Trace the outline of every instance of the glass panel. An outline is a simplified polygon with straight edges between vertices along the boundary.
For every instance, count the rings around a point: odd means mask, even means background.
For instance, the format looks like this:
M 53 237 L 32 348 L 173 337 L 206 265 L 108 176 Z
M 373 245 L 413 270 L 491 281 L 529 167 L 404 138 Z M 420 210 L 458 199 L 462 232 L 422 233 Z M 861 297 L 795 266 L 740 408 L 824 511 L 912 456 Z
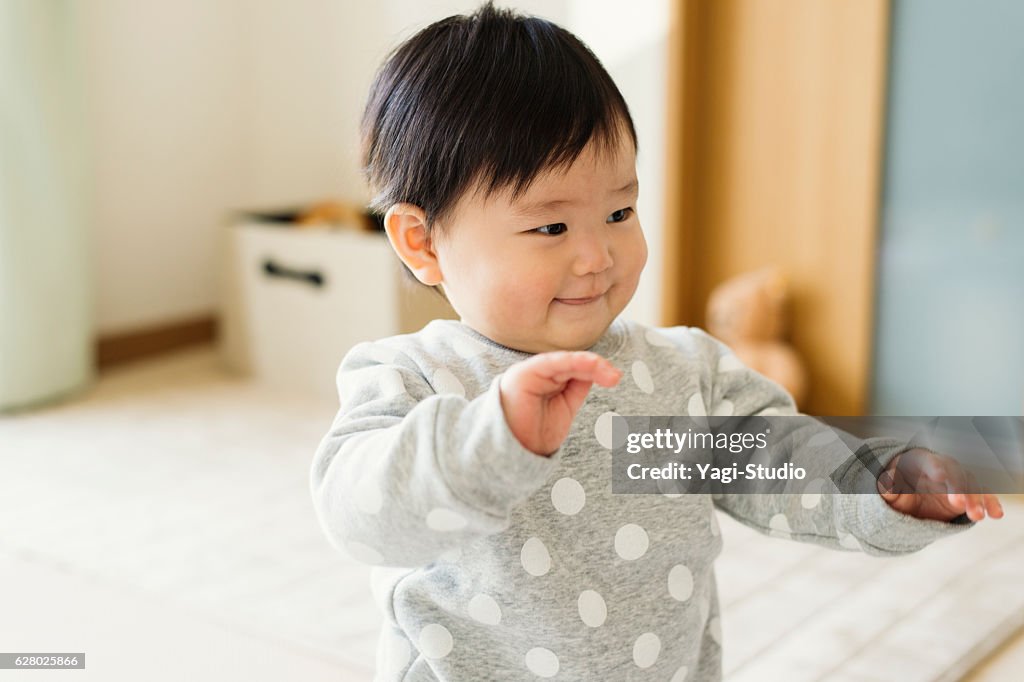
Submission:
M 1024 44 L 1019 33 L 1024 21 L 1024 3 L 1012 0 L 965 3 L 958 0 L 897 0 L 893 3 L 886 158 L 881 224 L 872 412 L 881 415 L 1021 414 L 1024 409 L 1024 124 Z

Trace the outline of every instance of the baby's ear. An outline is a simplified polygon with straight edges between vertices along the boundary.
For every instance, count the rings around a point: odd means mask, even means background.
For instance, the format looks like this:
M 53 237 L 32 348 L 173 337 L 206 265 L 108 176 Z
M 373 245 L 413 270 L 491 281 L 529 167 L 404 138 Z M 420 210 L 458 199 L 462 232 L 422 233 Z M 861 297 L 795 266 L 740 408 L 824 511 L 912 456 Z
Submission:
M 410 203 L 399 203 L 392 206 L 386 213 L 384 219 L 384 227 L 389 240 L 397 255 L 419 281 L 428 286 L 434 286 L 443 281 L 437 257 L 428 238 L 427 222 L 425 213 L 422 208 Z

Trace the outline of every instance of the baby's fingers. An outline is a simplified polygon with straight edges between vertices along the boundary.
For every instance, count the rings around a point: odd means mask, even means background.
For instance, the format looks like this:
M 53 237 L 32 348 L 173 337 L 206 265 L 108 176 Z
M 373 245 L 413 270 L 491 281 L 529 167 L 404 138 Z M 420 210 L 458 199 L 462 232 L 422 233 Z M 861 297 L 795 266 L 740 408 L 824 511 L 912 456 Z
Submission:
M 970 489 L 976 493 L 968 496 L 970 498 L 969 506 L 973 506 L 975 510 L 975 514 L 968 513 L 969 518 L 973 520 L 981 520 L 987 513 L 989 517 L 998 519 L 1004 517 L 1004 512 L 1001 504 L 997 496 L 989 492 L 985 486 L 981 486 L 973 475 L 968 473 Z
M 984 505 L 990 517 L 998 519 L 1004 516 L 1003 508 L 996 495 L 992 494 L 984 494 Z
M 968 517 L 974 520 L 982 520 L 986 514 L 992 518 L 1001 518 L 1005 515 L 1002 506 L 997 496 L 989 492 L 988 488 L 980 484 L 972 473 L 965 471 L 964 478 L 965 504 Z
M 622 376 L 622 372 L 613 366 L 610 361 L 595 353 L 587 351 L 565 351 L 545 353 L 534 357 L 538 360 L 537 372 L 556 383 L 562 384 L 572 379 L 583 381 L 590 381 L 606 387 L 614 386 Z
M 964 493 L 963 497 L 968 518 L 974 521 L 979 521 L 985 518 L 987 510 L 989 517 L 1000 518 L 1003 514 L 1001 506 L 995 496 L 986 492 L 970 472 L 964 472 Z

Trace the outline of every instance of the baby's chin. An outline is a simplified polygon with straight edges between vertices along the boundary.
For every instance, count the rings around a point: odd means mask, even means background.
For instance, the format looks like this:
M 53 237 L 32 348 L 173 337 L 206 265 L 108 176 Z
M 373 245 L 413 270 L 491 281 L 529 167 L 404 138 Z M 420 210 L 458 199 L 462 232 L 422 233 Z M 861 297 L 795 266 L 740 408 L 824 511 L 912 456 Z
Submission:
M 463 316 L 461 321 L 498 344 L 522 352 L 534 354 L 543 352 L 587 350 L 595 345 L 610 327 L 615 317 L 607 308 L 602 307 L 582 315 L 571 309 L 568 316 L 549 310 L 545 317 L 534 319 L 479 320 L 479 325 Z
M 506 336 L 499 334 L 484 334 L 490 338 L 500 344 L 518 351 L 533 354 L 546 352 L 587 350 L 597 342 L 603 334 L 604 330 L 599 334 L 550 334 L 540 333 L 524 337 L 520 329 L 520 335 L 514 336 Z
M 592 304 L 577 306 L 573 306 L 553 301 L 544 336 L 549 340 L 550 344 L 560 350 L 587 350 L 599 341 L 606 333 L 623 308 L 610 299 L 602 299 Z
M 597 343 L 611 325 L 611 320 L 606 324 L 602 324 L 599 328 L 583 329 L 577 329 L 562 327 L 545 335 L 544 344 L 546 351 L 574 351 L 587 350 Z

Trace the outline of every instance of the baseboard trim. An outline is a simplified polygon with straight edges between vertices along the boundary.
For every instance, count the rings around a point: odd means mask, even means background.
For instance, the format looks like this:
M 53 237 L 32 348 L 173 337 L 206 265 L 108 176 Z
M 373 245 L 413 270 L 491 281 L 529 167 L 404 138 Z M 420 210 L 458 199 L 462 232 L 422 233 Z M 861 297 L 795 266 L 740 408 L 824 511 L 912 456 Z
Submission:
M 208 315 L 142 330 L 101 336 L 96 342 L 96 363 L 99 371 L 132 361 L 159 355 L 188 346 L 213 342 L 217 340 L 218 316 Z

